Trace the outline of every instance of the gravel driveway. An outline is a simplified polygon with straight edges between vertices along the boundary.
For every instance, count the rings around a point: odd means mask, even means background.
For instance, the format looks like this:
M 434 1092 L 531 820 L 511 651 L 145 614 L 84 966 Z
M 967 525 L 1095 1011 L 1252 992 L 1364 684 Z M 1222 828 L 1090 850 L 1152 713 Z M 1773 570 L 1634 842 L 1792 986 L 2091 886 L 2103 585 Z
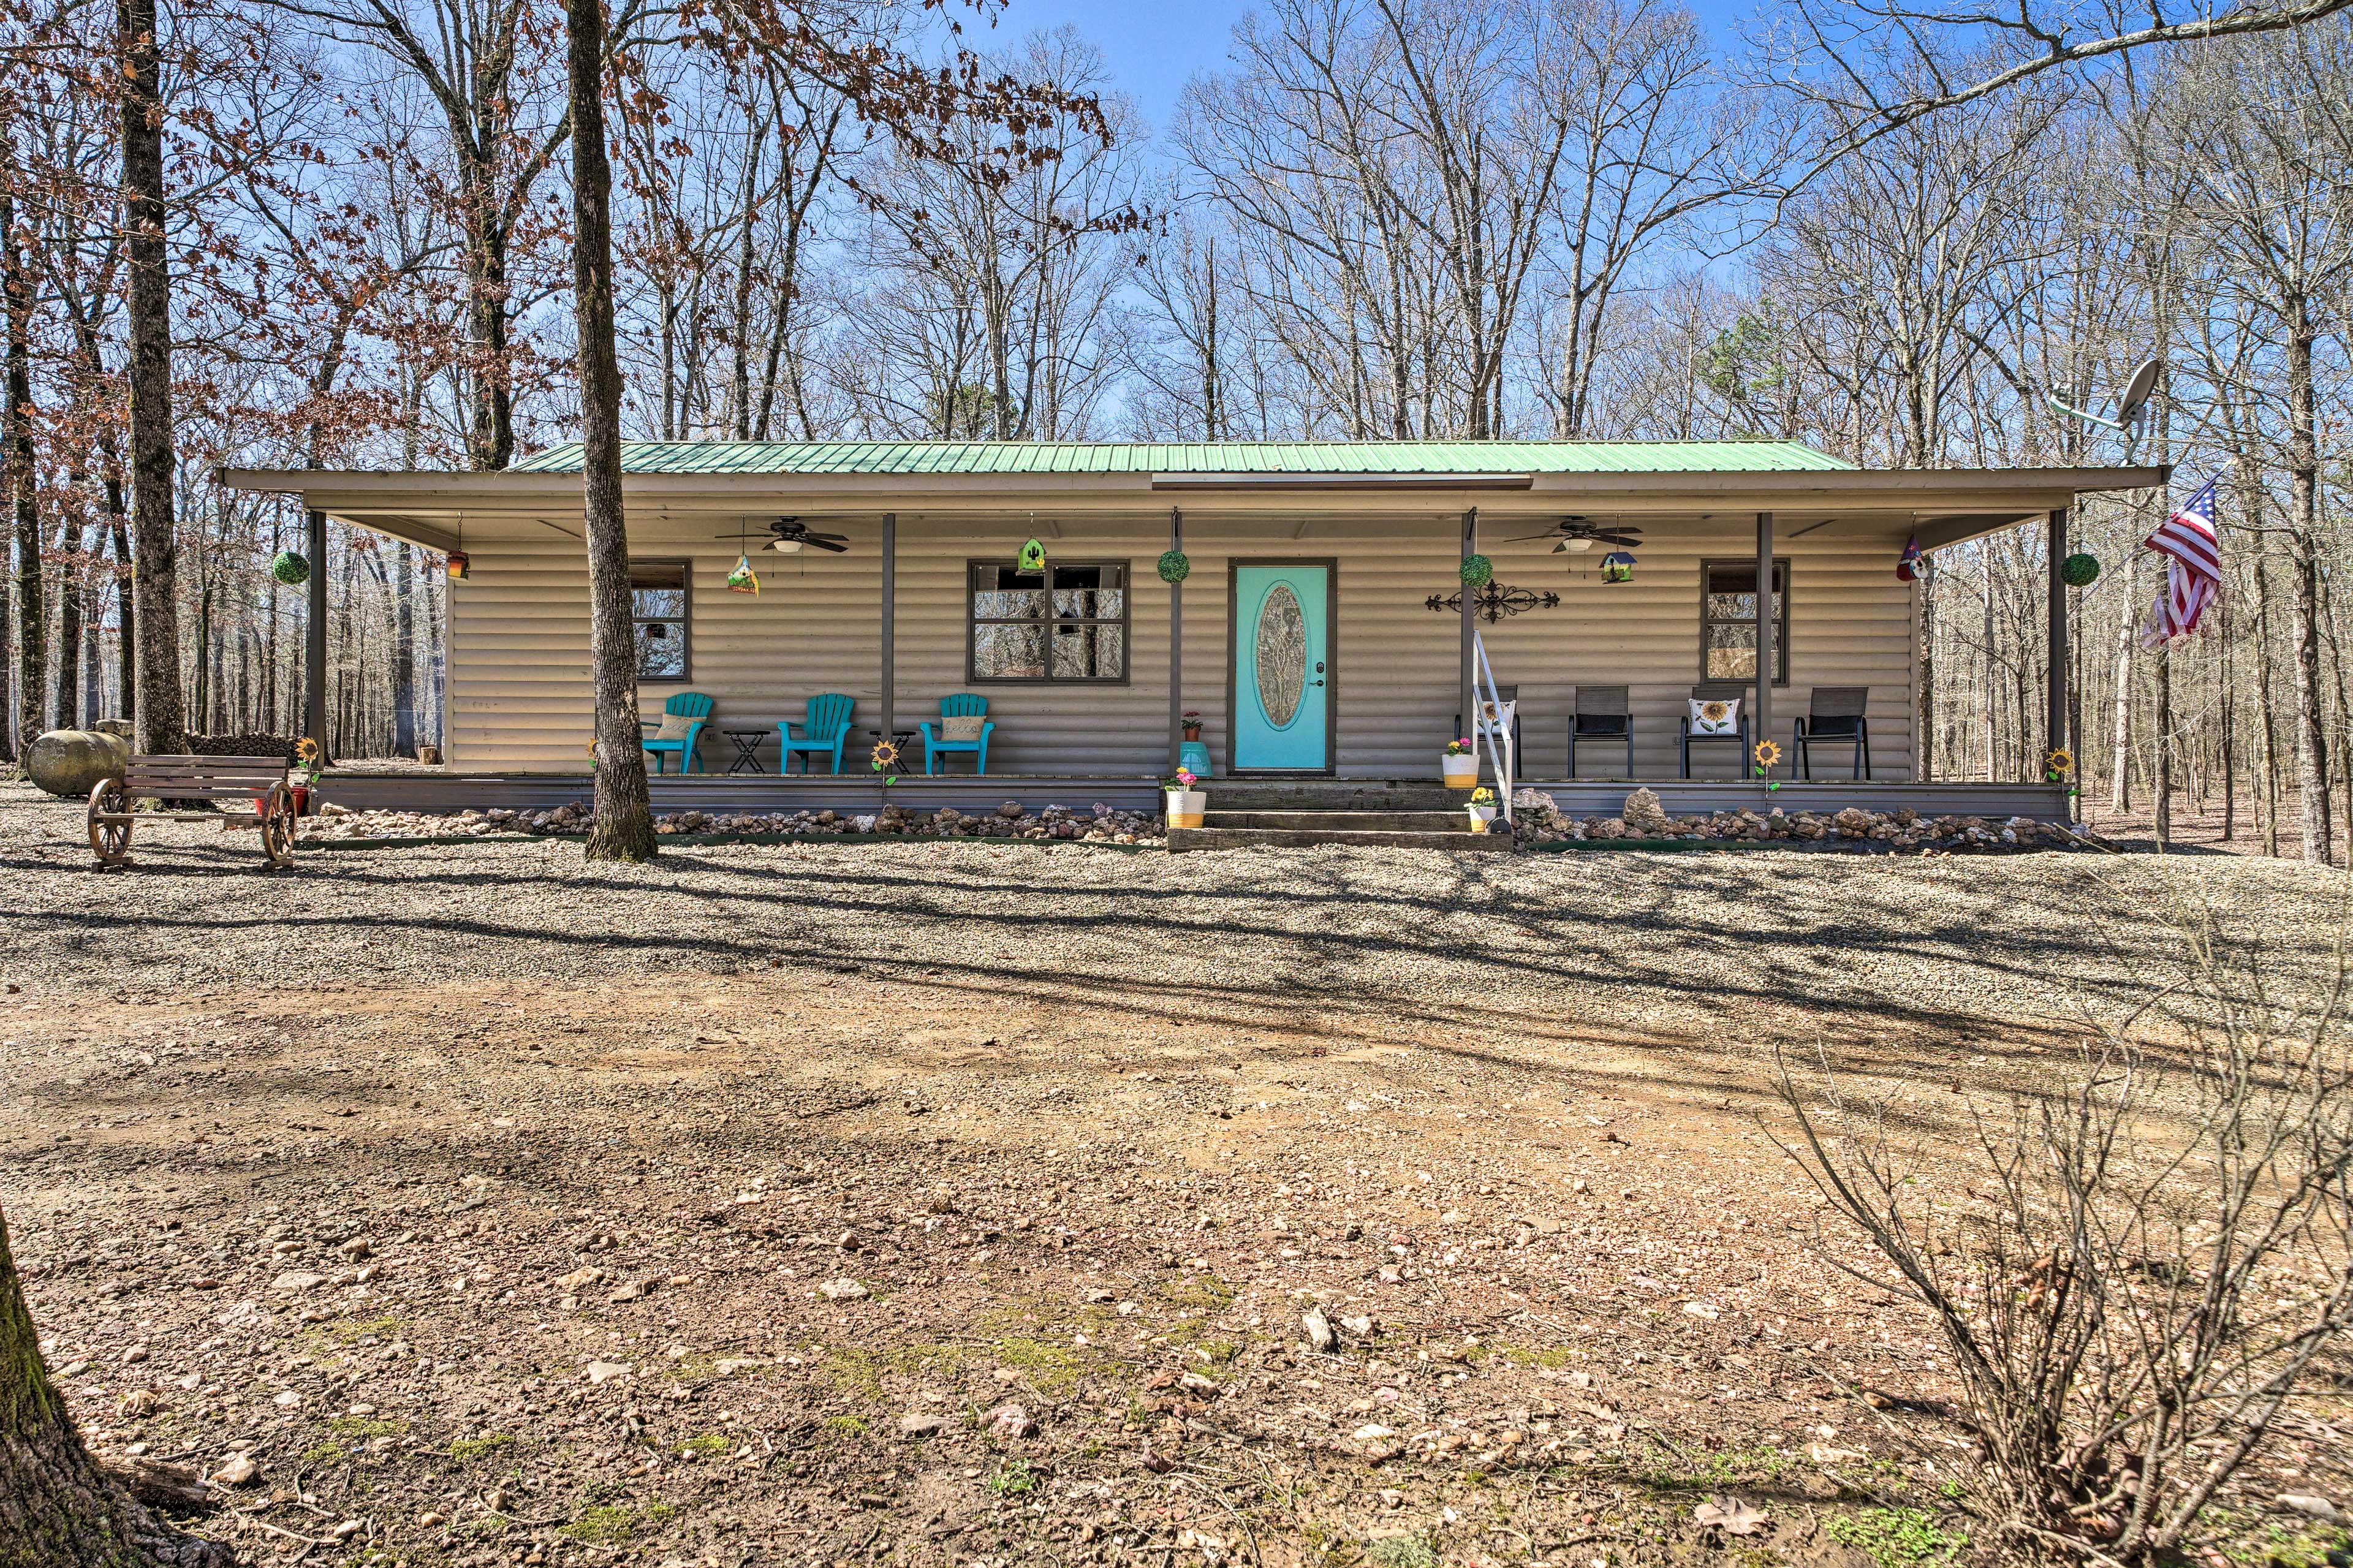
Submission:
M 2168 974 L 2180 920 L 2210 914 L 2232 938 L 2263 944 L 2284 972 L 2326 963 L 2342 923 L 2343 874 L 2255 858 L 2057 856 L 1890 860 L 1764 853 L 1461 856 L 1432 851 L 1350 848 L 1171 856 L 1077 846 L 905 844 L 666 847 L 651 866 L 588 865 L 574 842 L 511 839 L 401 849 L 305 850 L 298 873 L 269 876 L 249 839 L 198 826 L 142 828 L 132 870 L 100 875 L 80 842 L 80 810 L 11 784 L 0 797 L 6 978 L 16 984 L 133 988 L 351 984 L 399 976 L 537 980 L 843 966 L 968 991 L 1039 993 L 1179 1016 L 1246 1019 L 1271 1010 L 1332 1028 L 1553 1026 L 1671 1033 L 1719 1032 L 1731 1014 L 1765 1035 L 2051 1017 L 2110 1007 Z
M 1830 1266 L 1870 1267 L 1852 1237 L 1815 1242 L 1807 1186 L 1771 1141 L 1774 1044 L 1822 1045 L 1873 1087 L 1911 1086 L 1917 1145 L 1950 1147 L 1973 1110 L 2060 1067 L 2072 1018 L 2120 1010 L 2176 972 L 2181 919 L 2211 918 L 2281 980 L 2326 972 L 2339 932 L 2344 878 L 2273 861 L 2051 855 L 1926 860 L 1725 852 L 1493 856 L 1372 848 L 1196 854 L 975 844 L 681 847 L 645 868 L 587 867 L 575 842 L 531 839 L 301 853 L 295 872 L 267 874 L 250 839 L 192 826 L 142 830 L 132 870 L 94 870 L 76 806 L 0 787 L 0 1191 L 53 1371 L 96 1450 L 206 1471 L 233 1503 L 194 1523 L 258 1563 L 778 1564 L 1545 1563 L 1728 1561 L 1693 1506 L 1719 1492 L 1757 1501 L 1779 1561 L 1846 1565 L 1825 1523 L 1865 1497 L 1940 1507 L 1938 1483 L 1847 1390 L 1953 1394 L 1924 1317 Z M 2244 1531 L 2268 1529 L 2261 1500 L 2317 1483 L 2326 1457 L 2298 1437 L 2233 1500 Z

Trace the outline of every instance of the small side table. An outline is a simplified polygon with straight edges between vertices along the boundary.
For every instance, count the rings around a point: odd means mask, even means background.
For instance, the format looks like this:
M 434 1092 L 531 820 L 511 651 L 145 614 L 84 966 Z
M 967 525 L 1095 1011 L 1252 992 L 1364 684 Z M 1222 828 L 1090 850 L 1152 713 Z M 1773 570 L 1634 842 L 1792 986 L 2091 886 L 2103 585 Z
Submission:
M 895 730 L 890 737 L 899 750 L 899 768 L 905 769 L 911 755 L 919 756 L 920 732 L 913 729 Z M 863 729 L 862 733 L 868 738 L 867 755 L 859 759 L 862 766 L 870 760 L 872 748 L 885 737 L 879 726 Z
M 735 755 L 726 772 L 731 775 L 743 773 L 762 773 L 765 771 L 758 759 L 757 751 L 763 742 L 776 731 L 772 727 L 758 729 L 725 729 L 721 731 L 732 743 Z

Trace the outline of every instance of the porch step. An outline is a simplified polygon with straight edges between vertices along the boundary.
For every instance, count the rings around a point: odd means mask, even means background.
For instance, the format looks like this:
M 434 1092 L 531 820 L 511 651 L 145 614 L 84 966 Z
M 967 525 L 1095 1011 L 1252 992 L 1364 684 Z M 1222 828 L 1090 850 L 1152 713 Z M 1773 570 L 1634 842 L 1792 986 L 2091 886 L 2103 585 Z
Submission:
M 1452 791 L 1442 786 L 1388 784 L 1377 781 L 1363 783 L 1270 784 L 1215 780 L 1204 782 L 1210 811 L 1431 812 L 1461 810 L 1468 802 L 1468 792 Z
M 1462 809 L 1415 811 L 1354 811 L 1321 809 L 1240 810 L 1219 809 L 1213 806 L 1203 814 L 1205 828 L 1262 829 L 1312 832 L 1336 831 L 1368 831 L 1430 834 L 1467 833 L 1466 814 Z
M 1230 827 L 1206 826 L 1198 828 L 1175 828 L 1168 831 L 1168 847 L 1172 854 L 1198 850 L 1253 847 L 1308 847 L 1331 845 L 1437 849 L 1453 851 L 1509 852 L 1514 840 L 1505 833 L 1480 834 L 1468 831 L 1404 831 L 1379 829 Z

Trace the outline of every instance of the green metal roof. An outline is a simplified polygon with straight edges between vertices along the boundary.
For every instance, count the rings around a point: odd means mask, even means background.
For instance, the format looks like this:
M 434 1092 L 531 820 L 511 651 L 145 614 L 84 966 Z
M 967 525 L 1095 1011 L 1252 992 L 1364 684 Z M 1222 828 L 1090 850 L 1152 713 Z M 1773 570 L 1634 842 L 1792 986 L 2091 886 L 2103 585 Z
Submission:
M 1794 442 L 1758 441 L 1689 442 L 1509 441 L 1111 443 L 977 441 L 639 442 L 623 444 L 624 471 L 634 474 L 923 475 L 960 474 L 1024 475 L 1236 473 L 1398 474 L 1464 475 L 1628 472 L 1678 473 L 1851 470 L 1853 466 Z M 544 450 L 513 466 L 518 472 L 570 472 L 581 468 L 581 447 L 575 442 Z

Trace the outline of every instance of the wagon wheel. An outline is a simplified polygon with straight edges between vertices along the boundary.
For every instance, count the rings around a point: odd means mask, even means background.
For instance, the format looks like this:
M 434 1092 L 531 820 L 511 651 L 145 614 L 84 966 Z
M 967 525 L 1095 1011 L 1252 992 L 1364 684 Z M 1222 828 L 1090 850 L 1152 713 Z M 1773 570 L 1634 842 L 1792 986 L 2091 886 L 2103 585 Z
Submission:
M 264 850 L 273 867 L 282 868 L 291 867 L 296 832 L 295 813 L 291 793 L 284 784 L 273 784 L 266 800 L 259 827 Z
M 90 847 L 102 866 L 118 866 L 126 863 L 132 830 L 132 821 L 102 822 L 101 816 L 117 815 L 127 816 L 132 804 L 121 780 L 106 778 L 94 786 L 90 798 L 88 829 Z

